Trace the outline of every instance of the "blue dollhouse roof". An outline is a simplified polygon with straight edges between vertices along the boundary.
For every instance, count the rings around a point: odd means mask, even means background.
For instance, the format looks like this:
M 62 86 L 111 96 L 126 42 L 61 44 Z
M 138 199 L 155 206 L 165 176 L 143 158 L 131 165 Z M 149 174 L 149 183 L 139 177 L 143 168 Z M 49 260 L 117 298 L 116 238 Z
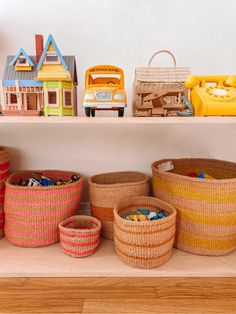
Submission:
M 9 64 L 9 66 L 13 66 L 16 62 L 17 60 L 20 56 L 22 54 L 24 55 L 30 66 L 34 66 L 34 64 L 23 48 L 20 48 L 20 49 L 13 59 L 11 61 Z
M 48 38 L 42 54 L 40 58 L 39 62 L 37 66 L 37 70 L 41 70 L 40 69 L 42 65 L 49 47 L 50 43 L 53 45 L 66 71 L 68 68 L 67 64 L 66 64 L 64 59 L 52 35 L 50 34 Z

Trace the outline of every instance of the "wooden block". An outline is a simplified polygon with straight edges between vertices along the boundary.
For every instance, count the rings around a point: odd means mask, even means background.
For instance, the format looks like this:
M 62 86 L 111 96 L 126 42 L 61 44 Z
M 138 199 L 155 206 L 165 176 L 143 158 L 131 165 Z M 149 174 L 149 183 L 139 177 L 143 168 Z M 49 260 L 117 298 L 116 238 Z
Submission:
M 152 100 L 157 99 L 166 95 L 167 93 L 167 91 L 161 91 L 157 93 L 153 93 L 144 97 L 143 98 L 144 101 L 148 101 Z

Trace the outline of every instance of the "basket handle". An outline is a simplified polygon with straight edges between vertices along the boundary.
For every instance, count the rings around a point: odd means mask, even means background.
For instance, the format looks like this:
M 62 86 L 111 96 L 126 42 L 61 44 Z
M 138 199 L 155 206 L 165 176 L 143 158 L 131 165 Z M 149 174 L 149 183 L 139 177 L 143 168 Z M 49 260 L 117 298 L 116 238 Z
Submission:
M 172 57 L 173 63 L 173 67 L 176 67 L 176 61 L 175 57 L 173 53 L 167 50 L 161 50 L 153 54 L 149 61 L 148 66 L 149 67 L 150 67 L 153 60 L 156 56 L 162 53 L 166 53 L 170 55 Z

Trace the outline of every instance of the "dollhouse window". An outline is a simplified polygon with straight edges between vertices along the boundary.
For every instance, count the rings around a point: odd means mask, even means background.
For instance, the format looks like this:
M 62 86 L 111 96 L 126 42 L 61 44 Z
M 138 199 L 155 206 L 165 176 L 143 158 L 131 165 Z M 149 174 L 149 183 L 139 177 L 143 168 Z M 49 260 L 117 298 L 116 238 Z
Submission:
M 9 103 L 12 104 L 17 104 L 17 95 L 15 93 L 11 93 L 9 96 Z
M 71 108 L 72 106 L 72 94 L 70 90 L 64 90 L 64 107 Z
M 55 91 L 48 91 L 48 105 L 57 105 L 57 92 Z
M 27 62 L 25 57 L 19 57 L 18 60 L 18 64 L 22 64 L 25 65 L 26 63 Z
M 45 63 L 51 64 L 52 62 L 52 64 L 57 63 L 59 63 L 59 59 L 57 53 L 55 52 L 47 52 L 46 54 Z

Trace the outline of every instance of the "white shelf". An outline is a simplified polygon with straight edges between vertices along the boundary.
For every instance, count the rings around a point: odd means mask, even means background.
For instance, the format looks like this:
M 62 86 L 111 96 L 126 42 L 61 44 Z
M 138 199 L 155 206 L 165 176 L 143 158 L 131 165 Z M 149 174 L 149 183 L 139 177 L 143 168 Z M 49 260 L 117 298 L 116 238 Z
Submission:
M 103 124 L 119 124 L 123 125 L 128 124 L 137 124 L 135 125 L 144 124 L 236 124 L 236 117 L 147 117 L 125 117 L 121 118 L 117 117 L 70 117 L 46 117 L 14 116 L 0 116 L 0 125 L 3 124 L 19 123 L 28 124 Z
M 236 251 L 226 256 L 218 257 L 211 257 L 189 254 L 179 250 L 174 250 L 172 258 L 164 265 L 158 268 L 150 270 L 143 270 L 131 268 L 120 261 L 116 255 L 114 249 L 114 241 L 102 240 L 101 244 L 97 252 L 89 257 L 83 258 L 73 258 L 64 254 L 60 249 L 60 245 L 57 244 L 41 248 L 23 248 L 12 245 L 4 239 L 0 239 L 0 258 L 1 262 L 0 273 L 0 277 L 108 277 L 201 277 L 236 277 Z

